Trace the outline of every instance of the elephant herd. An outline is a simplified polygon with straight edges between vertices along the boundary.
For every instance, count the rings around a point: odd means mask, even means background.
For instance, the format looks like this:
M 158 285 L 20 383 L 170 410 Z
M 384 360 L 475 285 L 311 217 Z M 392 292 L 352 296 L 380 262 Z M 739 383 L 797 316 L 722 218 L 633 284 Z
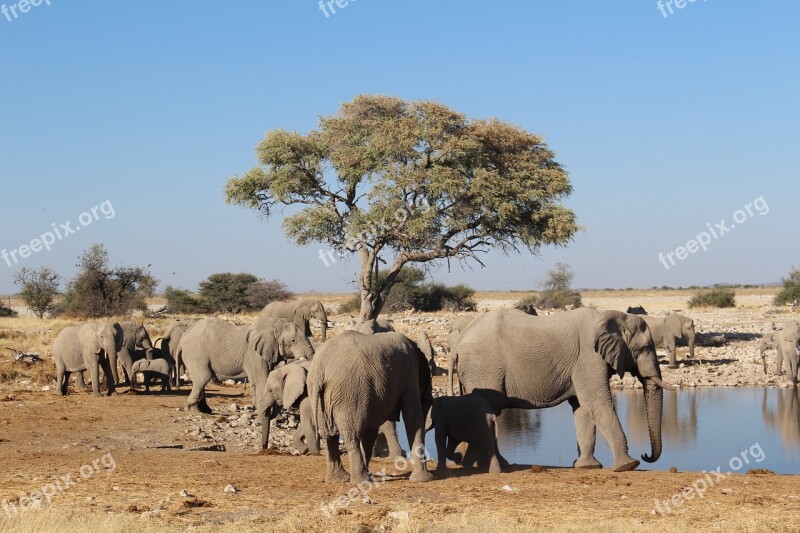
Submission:
M 597 429 L 610 444 L 615 472 L 636 469 L 641 462 L 629 455 L 627 441 L 614 408 L 610 385 L 611 376 L 629 374 L 641 381 L 650 439 L 650 453 L 640 456 L 645 462 L 657 462 L 662 452 L 661 423 L 665 389 L 674 389 L 663 381 L 655 349 L 660 345 L 669 349 L 669 366 L 675 366 L 675 341 L 686 336 L 691 358 L 694 354 L 695 330 L 691 319 L 678 315 L 660 317 L 584 308 L 539 317 L 519 310 L 502 309 L 470 317 L 457 317 L 446 339 L 450 351 L 448 396 L 433 398 L 432 379 L 436 369 L 433 347 L 425 331 L 412 340 L 381 318 L 367 322 L 327 340 L 328 319 L 321 302 L 305 300 L 268 305 L 249 325 L 238 326 L 214 317 L 170 326 L 156 349 L 143 327 L 130 324 L 90 324 L 64 329 L 55 342 L 54 352 L 60 393 L 65 395 L 69 373 L 90 370 L 94 395 L 99 395 L 99 368 L 104 372 L 110 396 L 115 391 L 117 359 L 131 383 L 140 370 L 180 386 L 181 367 L 187 370 L 193 385 L 187 401 L 187 409 L 211 413 L 203 389 L 213 379 L 248 378 L 262 428 L 261 447 L 269 447 L 270 422 L 284 408 L 299 407 L 300 421 L 293 445 L 302 453 L 318 453 L 324 440 L 327 481 L 369 482 L 369 466 L 378 436 L 383 433 L 392 455 L 402 454 L 394 424 L 402 418 L 411 451 L 412 481 L 427 481 L 434 477 L 425 464 L 424 433 L 434 428 L 438 455 L 437 474 L 445 472 L 447 458 L 462 466 L 497 472 L 508 466 L 497 447 L 496 417 L 508 408 L 540 409 L 566 402 L 572 407 L 579 453 L 572 466 L 579 468 L 602 468 L 594 453 Z M 799 325 L 773 337 L 796 379 L 797 357 L 788 353 L 789 342 L 797 346 Z M 322 341 L 313 338 L 309 323 L 314 318 L 322 323 Z M 349 474 L 342 465 L 340 441 L 348 453 Z M 454 395 L 454 375 L 458 372 L 460 395 Z

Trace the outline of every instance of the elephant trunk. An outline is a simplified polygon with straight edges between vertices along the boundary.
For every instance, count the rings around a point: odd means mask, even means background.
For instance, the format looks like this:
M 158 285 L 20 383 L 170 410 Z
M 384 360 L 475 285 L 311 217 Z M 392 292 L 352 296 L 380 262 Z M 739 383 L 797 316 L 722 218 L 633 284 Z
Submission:
M 689 353 L 688 357 L 690 358 L 694 358 L 694 349 L 695 345 L 696 335 L 695 331 L 692 329 L 687 336 L 688 343 L 689 349 Z
M 655 383 L 653 379 L 644 378 L 642 381 L 644 386 L 644 397 L 647 416 L 649 433 L 651 445 L 651 452 L 650 456 L 642 455 L 642 458 L 645 462 L 652 463 L 658 460 L 662 452 L 662 440 L 661 427 L 663 407 L 663 389 Z
M 325 342 L 327 338 L 327 327 L 328 329 L 327 317 L 324 318 L 326 319 L 322 321 L 321 338 L 322 342 Z
M 114 384 L 116 385 L 119 381 L 117 366 L 117 356 L 116 345 L 113 338 L 104 341 L 103 349 L 109 362 L 110 367 Z
M 154 348 L 150 339 L 146 338 L 141 342 L 141 348 L 145 350 L 146 358 L 148 360 L 153 360 L 154 356 Z

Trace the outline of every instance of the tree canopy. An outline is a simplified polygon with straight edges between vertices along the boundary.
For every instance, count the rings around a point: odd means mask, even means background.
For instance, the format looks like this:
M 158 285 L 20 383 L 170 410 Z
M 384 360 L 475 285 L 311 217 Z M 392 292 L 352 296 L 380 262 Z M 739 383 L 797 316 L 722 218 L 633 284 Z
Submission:
M 573 191 L 567 173 L 540 137 L 500 120 L 471 119 L 435 101 L 407 101 L 388 96 L 363 95 L 343 104 L 336 115 L 320 118 L 318 128 L 305 134 L 280 129 L 269 132 L 256 149 L 259 165 L 243 175 L 227 180 L 225 200 L 269 215 L 276 209 L 296 205 L 282 223 L 287 237 L 296 244 L 324 243 L 340 254 L 357 253 L 360 260 L 361 320 L 377 317 L 403 265 L 445 259 L 474 260 L 482 265 L 479 255 L 497 247 L 504 253 L 526 249 L 536 254 L 542 245 L 565 245 L 578 229 L 574 213 L 560 202 Z M 382 264 L 388 265 L 386 277 L 375 275 Z
M 60 276 L 50 268 L 43 267 L 35 270 L 24 268 L 14 275 L 14 283 L 21 289 L 20 296 L 31 311 L 40 319 L 47 313 L 53 309 L 56 297 L 59 295 Z

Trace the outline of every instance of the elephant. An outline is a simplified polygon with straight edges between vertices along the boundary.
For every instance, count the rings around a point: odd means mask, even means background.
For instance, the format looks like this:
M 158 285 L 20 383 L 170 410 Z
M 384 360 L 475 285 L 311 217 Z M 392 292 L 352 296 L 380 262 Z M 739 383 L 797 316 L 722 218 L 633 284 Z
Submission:
M 773 331 L 766 333 L 762 336 L 759 349 L 759 353 L 761 358 L 763 370 L 765 375 L 767 374 L 766 351 L 770 348 L 775 347 L 779 336 L 779 331 Z M 780 376 L 782 369 L 778 368 L 776 373 Z
M 619 312 L 582 308 L 544 317 L 532 317 L 518 310 L 496 310 L 478 317 L 465 330 L 457 345 L 458 372 L 463 393 L 483 395 L 497 416 L 506 408 L 537 409 L 551 407 L 568 400 L 573 410 L 579 455 L 573 466 L 579 468 L 602 468 L 602 464 L 594 457 L 597 427 L 609 443 L 613 456 L 613 469 L 618 472 L 636 469 L 640 463 L 628 455 L 627 441 L 614 408 L 609 381 L 614 372 L 621 377 L 628 371 L 643 383 L 652 453 L 641 458 L 649 463 L 657 461 L 662 452 L 661 423 L 664 389 L 674 390 L 662 381 L 654 344 L 647 326 L 640 317 Z
M 685 316 L 677 314 L 673 314 L 663 317 L 655 317 L 647 315 L 640 315 L 648 327 L 656 347 L 663 346 L 669 351 L 669 368 L 677 368 L 676 359 L 676 340 L 685 337 L 687 338 L 689 347 L 689 358 L 694 358 L 694 350 L 696 334 L 693 320 Z
M 284 302 L 278 301 L 269 303 L 260 313 L 260 317 L 265 317 L 282 318 L 296 323 L 301 329 L 307 337 L 312 337 L 309 321 L 313 318 L 321 322 L 322 326 L 321 333 L 321 342 L 325 342 L 327 338 L 328 318 L 324 307 L 321 302 L 313 300 L 300 300 L 291 302 Z
M 265 383 L 252 383 L 256 392 L 254 401 L 256 408 L 257 414 L 269 417 L 268 421 L 279 413 L 281 408 L 287 409 L 297 405 L 300 411 L 300 424 L 295 434 L 293 442 L 296 449 L 302 454 L 318 454 L 320 450 L 319 436 L 313 423 L 313 412 L 308 398 L 306 385 L 307 373 L 311 363 L 307 361 L 281 364 L 268 373 Z M 247 357 L 259 357 L 253 352 L 249 352 Z M 256 373 L 261 377 L 263 378 L 263 373 Z
M 160 358 L 149 360 L 144 357 L 133 362 L 131 369 L 131 389 L 134 390 L 136 381 L 135 377 L 137 373 L 144 373 L 144 378 L 145 390 L 149 393 L 150 380 L 154 377 L 161 379 L 162 385 L 162 392 L 170 391 L 170 377 L 172 366 L 168 360 Z
M 415 343 L 402 334 L 394 332 L 368 335 L 353 331 L 347 331 L 322 345 L 315 356 L 308 375 L 308 391 L 318 432 L 326 442 L 326 482 L 346 481 L 348 476 L 342 465 L 339 447 L 339 437 L 343 438 L 350 460 L 350 482 L 355 483 L 369 482 L 370 478 L 368 469 L 379 428 L 388 420 L 398 420 L 402 413 L 412 457 L 413 469 L 410 479 L 416 482 L 430 481 L 433 477 L 425 464 L 424 435 L 426 415 L 432 403 L 432 388 L 427 359 Z
M 634 306 L 636 307 L 629 306 L 626 311 L 626 313 L 630 314 L 641 315 L 646 315 L 648 314 L 643 306 Z
M 785 323 L 780 331 L 776 331 L 773 336 L 777 354 L 776 359 L 776 374 L 781 376 L 784 357 L 787 360 L 788 372 L 787 376 L 792 384 L 796 387 L 798 380 L 798 366 L 800 366 L 800 358 L 798 355 L 798 348 L 800 348 L 800 324 L 794 321 L 790 321 Z
M 360 324 L 355 330 L 365 334 L 383 333 L 386 332 L 392 332 L 396 331 L 389 321 L 384 319 L 374 319 L 368 320 Z
M 500 455 L 497 447 L 496 416 L 484 398 L 476 394 L 469 394 L 464 396 L 435 398 L 433 402 L 431 412 L 432 425 L 434 429 L 438 456 L 437 473 L 446 471 L 446 460 L 450 459 L 459 464 L 463 463 L 461 454 L 454 451 L 461 442 L 469 443 L 468 455 L 476 454 L 479 468 L 494 473 L 501 473 Z M 464 465 L 471 467 L 474 460 L 468 458 Z
M 151 360 L 154 358 L 154 351 L 152 342 L 144 326 L 131 322 L 124 322 L 122 323 L 115 323 L 114 327 L 122 339 L 120 348 L 117 353 L 113 354 L 109 359 L 115 383 L 119 383 L 119 377 L 117 367 L 117 359 L 122 364 L 124 373 L 126 378 L 126 384 L 130 384 L 131 380 L 132 372 L 131 368 L 135 358 L 134 352 L 138 350 L 144 350 L 146 359 Z
M 448 372 L 448 396 L 454 396 L 454 369 L 457 363 L 456 356 L 456 349 L 461 334 L 468 325 L 473 321 L 475 317 L 469 316 L 460 316 L 455 319 L 447 335 L 447 339 L 449 351 Z
M 68 395 L 68 389 L 69 373 L 78 372 L 82 377 L 82 371 L 88 369 L 91 375 L 93 396 L 100 396 L 100 386 L 99 371 L 101 367 L 106 379 L 109 396 L 116 394 L 112 371 L 110 363 L 110 355 L 115 353 L 120 346 L 122 340 L 113 324 L 86 323 L 80 326 L 67 327 L 58 334 L 53 346 L 53 353 L 57 374 L 56 384 L 59 395 Z
M 796 387 L 786 389 L 763 389 L 762 416 L 767 425 L 777 430 L 787 449 L 797 449 L 800 445 L 800 391 Z M 777 394 L 776 410 L 770 410 L 768 406 L 768 396 Z
M 162 338 L 161 348 L 163 353 L 169 355 L 174 361 L 174 374 L 173 378 L 175 387 L 180 388 L 180 380 L 181 370 L 183 366 L 183 362 L 178 360 L 177 353 L 179 344 L 183 335 L 186 331 L 195 321 L 176 321 L 169 325 Z
M 245 356 L 252 350 L 259 355 L 263 364 L 263 370 L 268 374 L 279 361 L 291 358 L 300 359 L 312 359 L 314 352 L 310 343 L 296 324 L 282 319 L 266 318 L 258 318 L 249 325 L 237 326 L 218 318 L 206 318 L 196 323 L 187 330 L 183 336 L 177 350 L 178 359 L 183 361 L 192 378 L 193 387 L 187 401 L 187 409 L 210 413 L 211 409 L 206 402 L 204 388 L 212 378 L 223 379 L 247 376 L 251 383 L 263 382 L 246 373 L 244 368 Z M 265 423 L 264 436 L 268 439 L 270 425 Z

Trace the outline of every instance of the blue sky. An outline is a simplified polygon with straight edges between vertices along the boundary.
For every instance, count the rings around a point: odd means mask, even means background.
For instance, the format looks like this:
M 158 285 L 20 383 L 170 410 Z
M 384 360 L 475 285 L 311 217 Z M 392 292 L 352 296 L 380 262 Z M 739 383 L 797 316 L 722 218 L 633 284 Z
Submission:
M 299 249 L 284 240 L 278 217 L 265 221 L 250 211 L 224 204 L 224 181 L 255 166 L 254 146 L 274 127 L 305 131 L 359 93 L 383 93 L 410 99 L 436 99 L 473 117 L 497 117 L 543 135 L 571 176 L 575 192 L 567 201 L 586 229 L 565 249 L 544 248 L 539 256 L 489 254 L 484 269 L 441 268 L 433 273 L 439 281 L 468 283 L 479 289 L 533 289 L 557 260 L 572 265 L 578 287 L 630 287 L 776 281 L 800 260 L 797 210 L 800 126 L 799 3 L 788 1 L 696 1 L 664 18 L 654 1 L 403 1 L 356 0 L 327 18 L 314 0 L 213 2 L 189 0 L 117 2 L 51 0 L 9 20 L 0 14 L 0 214 L 0 249 L 15 250 L 48 230 L 109 200 L 116 216 L 100 219 L 11 267 L 0 258 L 0 293 L 15 292 L 10 276 L 20 267 L 50 266 L 69 278 L 80 253 L 97 241 L 106 245 L 115 265 L 148 265 L 162 283 L 190 289 L 214 271 L 244 271 L 284 281 L 294 290 L 351 291 L 357 261 L 326 267 L 317 255 L 323 245 Z M 725 218 L 762 196 L 769 213 L 755 212 L 732 230 L 666 269 L 658 259 Z

